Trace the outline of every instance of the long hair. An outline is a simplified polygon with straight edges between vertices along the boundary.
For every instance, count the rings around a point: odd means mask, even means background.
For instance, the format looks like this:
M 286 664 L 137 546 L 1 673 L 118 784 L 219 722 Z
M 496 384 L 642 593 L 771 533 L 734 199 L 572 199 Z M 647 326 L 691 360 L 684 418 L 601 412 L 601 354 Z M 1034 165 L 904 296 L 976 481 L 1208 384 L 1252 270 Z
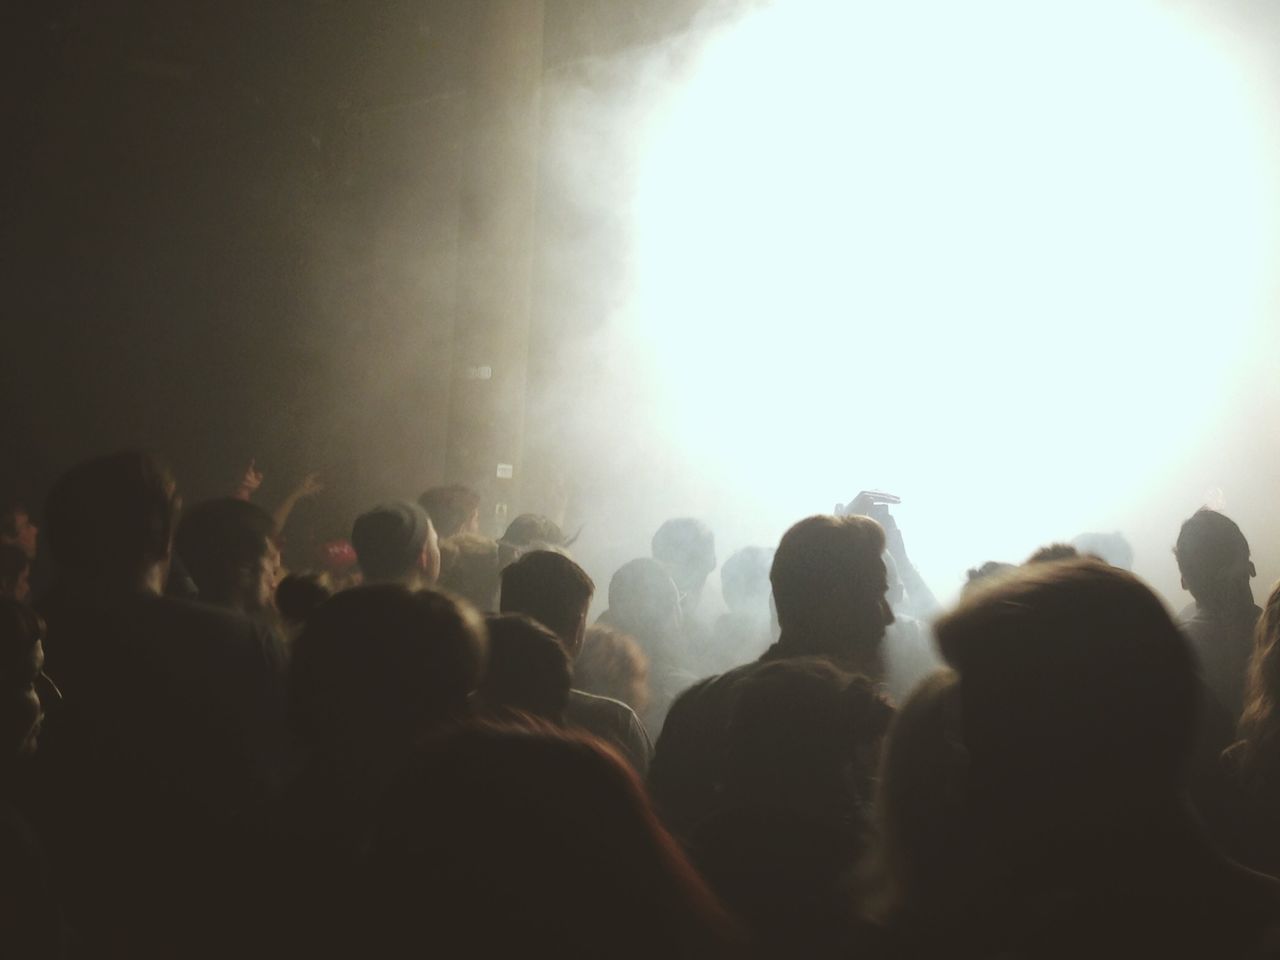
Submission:
M 1239 767 L 1246 780 L 1255 784 L 1280 777 L 1275 761 L 1280 740 L 1280 583 L 1272 589 L 1255 631 L 1254 648 L 1247 676 L 1245 704 L 1238 728 L 1241 742 L 1237 748 Z

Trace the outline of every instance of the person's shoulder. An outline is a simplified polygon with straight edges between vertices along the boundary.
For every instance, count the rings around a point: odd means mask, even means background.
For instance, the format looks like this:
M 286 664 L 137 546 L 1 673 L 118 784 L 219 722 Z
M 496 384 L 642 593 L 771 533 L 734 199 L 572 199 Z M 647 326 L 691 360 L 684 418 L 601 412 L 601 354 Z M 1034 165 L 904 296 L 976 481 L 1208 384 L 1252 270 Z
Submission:
M 598 721 L 611 721 L 617 725 L 626 725 L 636 716 L 631 707 L 619 700 L 571 688 L 566 712 L 567 719 L 581 724 L 589 720 Z

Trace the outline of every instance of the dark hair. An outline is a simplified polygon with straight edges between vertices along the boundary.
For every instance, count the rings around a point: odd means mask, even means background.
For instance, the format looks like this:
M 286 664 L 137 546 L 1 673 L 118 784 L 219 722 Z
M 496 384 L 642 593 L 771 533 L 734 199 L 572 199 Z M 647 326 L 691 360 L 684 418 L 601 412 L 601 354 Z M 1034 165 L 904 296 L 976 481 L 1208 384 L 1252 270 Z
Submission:
M 621 960 L 647 960 L 656 956 L 716 958 L 737 953 L 738 931 L 670 835 L 658 823 L 640 781 L 620 758 L 593 738 L 531 723 L 519 726 L 471 725 L 429 748 L 388 799 L 372 847 L 371 930 L 397 948 L 425 928 L 445 955 L 571 957 L 605 955 Z
M 935 626 L 942 656 L 960 673 L 965 740 L 972 757 L 974 774 L 999 793 L 1057 805 L 1174 789 L 1180 780 L 1195 726 L 1198 682 L 1191 650 L 1159 599 L 1134 576 L 1096 560 L 1081 559 L 1029 567 L 979 590 Z
M 223 602 L 236 591 L 266 554 L 275 530 L 274 520 L 265 510 L 250 502 L 235 498 L 221 498 L 197 504 L 185 512 L 177 528 L 175 548 L 203 600 Z
M 430 488 L 421 495 L 418 502 L 430 517 L 439 537 L 444 539 L 457 535 L 478 510 L 481 502 L 481 496 L 473 490 L 463 485 L 446 485 Z
M 1185 521 L 1181 526 L 1174 550 L 1179 571 L 1190 592 L 1199 601 L 1223 572 L 1233 565 L 1250 559 L 1249 545 L 1238 525 L 1223 514 L 1203 507 Z
M 375 736 L 408 735 L 464 713 L 482 674 L 487 644 L 483 621 L 469 605 L 432 590 L 412 591 L 396 583 L 360 586 L 338 593 L 314 610 L 294 646 L 290 668 L 291 714 L 295 730 L 303 743 L 324 743 L 369 731 Z
M 1019 569 L 1017 565 L 999 561 L 988 561 L 975 568 L 970 568 L 966 574 L 966 581 L 961 591 L 962 597 L 966 597 L 985 582 L 1003 577 L 1015 572 Z
M 1026 564 L 1031 565 L 1047 563 L 1079 558 L 1080 554 L 1076 547 L 1065 543 L 1053 543 L 1039 548 L 1027 559 Z
M 440 586 L 466 599 L 482 612 L 492 612 L 496 605 L 499 589 L 500 564 L 498 543 L 490 538 L 478 534 L 460 533 L 440 542 L 441 562 Z
M 657 648 L 676 639 L 667 632 L 678 624 L 680 608 L 678 589 L 666 567 L 654 559 L 637 558 L 621 566 L 611 578 L 608 589 L 609 623 L 635 637 L 652 657 Z
M 595 584 L 582 567 L 565 555 L 551 551 L 535 550 L 524 554 L 502 570 L 500 608 L 503 613 L 520 613 L 531 617 L 552 631 L 565 642 L 575 641 L 580 618 L 589 605 L 595 590 Z
M 12 596 L 23 573 L 30 569 L 30 560 L 25 552 L 20 548 L 12 544 L 0 543 L 0 594 Z
M 309 573 L 293 573 L 284 577 L 276 588 L 275 597 L 276 607 L 282 619 L 287 623 L 295 625 L 304 624 L 310 614 L 334 594 L 324 575 Z
M 774 555 L 770 577 L 779 624 L 786 630 L 791 624 L 803 624 L 832 593 L 849 585 L 852 579 L 855 589 L 882 596 L 882 585 L 877 581 L 884 564 L 881 558 L 885 548 L 885 533 L 877 522 L 865 516 L 841 516 L 817 515 L 799 521 L 785 533 Z
M 171 473 L 156 456 L 138 452 L 125 452 L 90 460 L 71 469 L 54 484 L 46 501 L 45 524 L 54 559 L 63 571 L 101 579 L 131 580 L 150 564 L 168 558 L 179 505 Z
M 649 690 L 648 681 L 649 659 L 635 639 L 619 629 L 603 624 L 595 624 L 587 629 L 582 649 L 574 662 L 574 675 L 577 688 L 589 693 L 607 697 L 626 703 L 638 714 L 642 714 L 649 704 Z
M 558 723 L 562 722 L 568 702 L 572 679 L 569 656 L 559 638 L 545 627 L 527 616 L 509 614 L 486 618 L 489 640 L 489 655 L 486 673 L 480 687 L 480 694 L 490 707 L 521 711 Z

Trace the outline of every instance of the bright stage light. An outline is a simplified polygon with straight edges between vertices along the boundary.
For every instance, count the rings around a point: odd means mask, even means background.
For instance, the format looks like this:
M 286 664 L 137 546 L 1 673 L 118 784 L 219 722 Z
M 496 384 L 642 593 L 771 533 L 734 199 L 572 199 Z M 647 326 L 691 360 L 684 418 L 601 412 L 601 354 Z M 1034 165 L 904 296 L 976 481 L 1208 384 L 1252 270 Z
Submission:
M 865 486 L 902 494 L 909 522 L 934 530 L 933 548 L 916 563 L 943 580 L 990 556 L 1017 560 L 1038 542 L 1101 526 L 1115 528 L 1226 414 L 1266 319 L 1268 258 L 1276 251 L 1272 152 L 1246 72 L 1214 34 L 1167 4 L 1129 0 L 902 0 L 779 0 L 712 38 L 684 85 L 653 117 L 635 208 L 633 339 L 651 383 L 650 403 L 690 468 L 713 489 L 741 494 L 716 503 L 726 512 L 757 517 L 762 537 Z

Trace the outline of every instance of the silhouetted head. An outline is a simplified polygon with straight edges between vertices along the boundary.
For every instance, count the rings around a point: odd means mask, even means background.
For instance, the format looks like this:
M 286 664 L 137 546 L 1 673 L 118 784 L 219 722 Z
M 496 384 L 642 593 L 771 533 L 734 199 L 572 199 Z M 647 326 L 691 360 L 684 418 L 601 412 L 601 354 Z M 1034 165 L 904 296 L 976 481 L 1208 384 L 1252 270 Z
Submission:
M 486 618 L 489 640 L 489 654 L 486 672 L 480 687 L 481 697 L 490 708 L 520 711 L 558 724 L 562 723 L 572 683 L 570 659 L 560 639 L 547 628 L 529 617 L 517 613 Z
M 426 512 L 416 504 L 405 501 L 390 501 L 374 508 L 359 516 L 353 525 L 351 541 L 358 558 L 365 582 L 401 582 L 413 585 L 434 583 L 439 575 L 440 557 L 437 535 Z
M 728 609 L 733 612 L 768 616 L 771 591 L 769 573 L 774 551 L 763 547 L 749 546 L 738 550 L 727 559 L 721 569 L 721 583 L 723 598 Z
M 655 533 L 651 542 L 652 557 L 666 566 L 680 592 L 685 611 L 689 612 L 697 606 L 708 577 L 717 565 L 714 534 L 705 523 L 695 518 L 684 517 L 666 520 Z
M 38 540 L 39 528 L 32 520 L 25 504 L 16 500 L 0 501 L 0 544 L 10 545 L 17 548 L 30 560 L 34 560 L 38 550 Z
M 882 555 L 885 545 L 884 530 L 872 519 L 862 516 L 816 516 L 799 521 L 785 533 L 775 553 L 770 575 L 778 621 L 782 631 L 781 643 L 798 655 L 827 655 L 853 661 L 861 671 L 877 676 L 880 670 L 880 646 L 886 626 L 894 621 L 886 599 L 887 577 Z
M 962 597 L 966 597 L 987 582 L 996 579 L 1002 578 L 1016 572 L 1020 568 L 1016 565 L 997 561 L 987 561 L 978 567 L 968 569 L 966 576 L 966 582 L 962 588 Z
M 44 654 L 42 644 L 44 625 L 40 618 L 31 608 L 8 597 L 0 597 L 0 768 L 7 768 L 14 759 L 34 753 L 43 717 L 43 709 L 37 687 L 43 675 Z
M 222 498 L 198 504 L 185 512 L 178 526 L 174 547 L 202 600 L 251 613 L 259 612 L 272 607 L 280 563 L 280 554 L 275 542 L 275 524 L 270 515 L 253 503 L 235 498 Z
M 374 919 L 370 932 L 398 948 L 425 935 L 442 955 L 635 958 L 719 956 L 731 929 L 720 908 L 670 836 L 659 826 L 641 785 L 623 761 L 596 740 L 546 727 L 481 725 L 462 730 L 437 744 L 389 797 L 372 849 Z
M 597 623 L 587 629 L 583 645 L 574 662 L 574 675 L 577 688 L 586 692 L 619 700 L 641 715 L 648 706 L 650 697 L 648 678 L 650 661 L 635 639 L 617 628 Z
M 51 489 L 46 503 L 45 528 L 60 576 L 128 591 L 143 589 L 159 594 L 165 582 L 179 507 L 173 476 L 157 458 L 145 453 L 127 452 L 97 458 L 81 464 L 64 474 Z
M 1054 543 L 1038 548 L 1027 560 L 1025 565 L 1033 565 L 1075 559 L 1080 556 L 1079 552 L 1073 545 L 1062 543 Z
M 464 714 L 482 675 L 487 650 L 484 622 L 470 606 L 432 590 L 413 591 L 399 584 L 379 584 L 353 588 L 333 596 L 314 611 L 294 646 L 290 670 L 292 720 L 300 741 L 312 746 L 371 738 L 407 738 Z
M 322 574 L 294 574 L 286 575 L 280 582 L 275 592 L 275 605 L 284 623 L 292 627 L 301 627 L 314 611 L 334 594 L 326 576 Z
M 438 536 L 442 540 L 461 534 L 479 534 L 479 509 L 481 501 L 480 495 L 466 486 L 458 485 L 447 485 L 431 488 L 422 494 L 418 502 L 430 517 Z
M 440 542 L 441 568 L 439 583 L 441 587 L 469 601 L 481 612 L 493 612 L 497 607 L 500 571 L 499 547 L 496 541 L 476 533 L 460 533 Z
M 1126 570 L 1131 570 L 1133 566 L 1133 547 L 1120 532 L 1103 533 L 1097 532 L 1079 534 L 1072 542 L 1080 554 L 1099 558 L 1111 565 Z
M 1238 526 L 1221 513 L 1206 508 L 1198 511 L 1182 525 L 1174 550 L 1184 589 L 1190 592 L 1198 605 L 1207 609 L 1226 612 L 1252 611 L 1253 597 L 1250 582 L 1256 571 L 1251 561 L 1249 544 Z
M 679 592 L 667 569 L 658 561 L 646 558 L 638 558 L 625 564 L 614 573 L 608 588 L 608 623 L 636 638 L 650 657 L 679 643 L 682 637 L 681 614 Z
M 1195 727 L 1198 681 L 1190 648 L 1158 598 L 1134 576 L 1095 560 L 1075 560 L 1032 566 L 976 592 L 935 626 L 941 654 L 960 674 L 965 745 L 970 755 L 971 787 L 975 805 L 995 822 L 1049 824 L 1074 820 L 1120 818 L 1176 795 Z
M 22 549 L 9 543 L 0 543 L 0 596 L 5 596 L 24 603 L 30 601 L 30 589 L 29 576 L 31 560 Z
M 584 569 L 569 557 L 553 551 L 534 550 L 524 554 L 502 571 L 500 608 L 503 613 L 518 613 L 527 615 L 551 630 L 563 643 L 571 658 L 576 657 L 581 649 L 586 629 L 588 611 L 596 586 Z

